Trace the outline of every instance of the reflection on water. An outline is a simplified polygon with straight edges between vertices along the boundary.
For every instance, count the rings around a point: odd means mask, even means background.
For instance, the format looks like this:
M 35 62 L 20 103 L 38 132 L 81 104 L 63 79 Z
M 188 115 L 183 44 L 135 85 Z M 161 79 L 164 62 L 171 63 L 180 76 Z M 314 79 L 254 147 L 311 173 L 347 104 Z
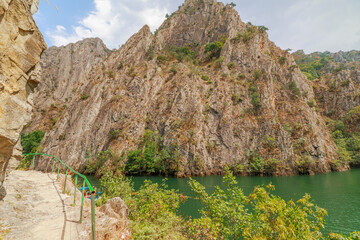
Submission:
M 250 193 L 256 185 L 266 185 L 270 182 L 276 186 L 274 194 L 278 195 L 287 200 L 297 200 L 302 197 L 305 193 L 309 193 L 314 200 L 316 204 L 328 211 L 327 223 L 325 233 L 334 232 L 348 233 L 353 231 L 360 230 L 360 169 L 356 169 L 346 172 L 335 172 L 312 176 L 298 176 L 276 177 L 237 177 L 240 186 L 246 194 Z M 167 182 L 168 188 L 178 189 L 180 193 L 191 197 L 194 196 L 189 187 L 186 178 L 168 178 Z M 191 198 L 183 204 L 180 209 L 180 213 L 185 216 L 199 217 L 198 209 L 202 206 L 199 201 Z M 193 178 L 205 186 L 209 193 L 213 191 L 216 185 L 222 186 L 222 176 L 208 176 L 204 177 L 195 177 Z M 164 177 L 153 177 L 138 176 L 133 178 L 135 188 L 138 189 L 146 178 L 154 182 L 161 183 Z M 99 185 L 98 180 L 91 178 L 88 180 L 96 185 Z

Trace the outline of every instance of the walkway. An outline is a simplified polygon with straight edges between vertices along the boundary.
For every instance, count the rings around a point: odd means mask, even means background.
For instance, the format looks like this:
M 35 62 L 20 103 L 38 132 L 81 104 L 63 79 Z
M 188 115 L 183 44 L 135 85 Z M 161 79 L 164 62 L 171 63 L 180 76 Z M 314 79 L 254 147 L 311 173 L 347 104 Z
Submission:
M 67 194 L 62 194 L 60 183 L 56 181 L 56 174 L 51 174 L 34 171 L 20 171 L 16 170 L 11 172 L 5 180 L 6 187 L 8 194 L 3 201 L 0 201 L 0 231 L 6 232 L 4 239 L 20 239 L 35 240 L 80 239 L 79 232 L 82 225 L 75 222 L 79 220 L 79 203 L 76 207 L 71 206 L 73 202 L 73 197 Z

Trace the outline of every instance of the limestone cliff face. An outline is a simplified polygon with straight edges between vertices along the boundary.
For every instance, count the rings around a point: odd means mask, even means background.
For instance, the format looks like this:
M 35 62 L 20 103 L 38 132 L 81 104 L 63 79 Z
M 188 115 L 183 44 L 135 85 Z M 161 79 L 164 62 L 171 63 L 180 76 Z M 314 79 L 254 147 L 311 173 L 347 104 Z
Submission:
M 35 86 L 37 85 L 40 79 L 40 66 L 38 65 L 41 53 L 46 49 L 46 45 L 41 34 L 34 21 L 32 16 L 37 10 L 38 1 L 12 0 L 0 0 L 0 50 L 1 54 L 0 59 L 0 185 L 2 186 L 8 161 L 13 154 L 14 148 L 17 145 L 22 128 L 31 118 L 31 95 Z
M 335 119 L 344 117 L 347 112 L 360 105 L 360 51 L 353 50 L 348 52 L 342 52 L 342 51 L 335 53 L 326 52 L 322 53 L 318 52 L 306 55 L 303 51 L 298 51 L 293 54 L 299 64 L 311 64 L 315 62 L 323 63 L 318 67 L 318 78 L 313 80 L 314 91 L 315 91 L 317 103 L 324 115 Z
M 110 147 L 115 152 L 126 152 L 137 147 L 146 129 L 160 132 L 166 146 L 177 146 L 180 153 L 176 176 L 214 174 L 221 173 L 226 165 L 241 174 L 275 174 L 279 175 L 320 172 L 325 172 L 339 167 L 332 163 L 337 159 L 337 148 L 325 126 L 323 118 L 307 103 L 315 98 L 312 84 L 299 70 L 292 56 L 287 52 L 282 50 L 269 40 L 265 28 L 243 23 L 238 14 L 230 5 L 225 5 L 214 0 L 188 0 L 163 23 L 154 36 L 146 25 L 128 40 L 120 49 L 112 53 L 107 59 L 93 67 L 88 76 L 87 81 L 76 89 L 72 96 L 76 101 L 66 109 L 43 141 L 44 152 L 58 156 L 73 167 L 81 169 L 89 159 L 85 158 Z M 347 164 L 343 164 L 340 168 L 348 168 Z
M 42 69 L 42 80 L 35 91 L 34 98 L 34 105 L 32 121 L 25 130 L 25 132 L 31 132 L 35 130 L 39 130 L 48 131 L 56 122 L 61 115 L 64 109 L 78 100 L 77 91 L 80 87 L 87 83 L 87 76 L 93 66 L 103 61 L 109 55 L 110 51 L 99 38 L 89 38 L 66 46 L 56 47 L 54 46 L 46 50 L 42 55 L 40 64 Z

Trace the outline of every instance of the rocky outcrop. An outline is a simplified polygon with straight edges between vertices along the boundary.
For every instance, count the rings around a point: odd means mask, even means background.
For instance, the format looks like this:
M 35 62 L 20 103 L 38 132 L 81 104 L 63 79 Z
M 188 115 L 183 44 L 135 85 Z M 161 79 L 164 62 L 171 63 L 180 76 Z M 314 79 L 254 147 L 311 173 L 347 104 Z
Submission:
M 227 165 L 240 174 L 274 174 L 279 175 L 327 172 L 334 168 L 333 161 L 337 159 L 336 148 L 320 114 L 309 104 L 315 97 L 311 82 L 301 73 L 293 58 L 287 51 L 283 51 L 267 38 L 266 28 L 243 23 L 238 14 L 230 5 L 225 5 L 214 0 L 188 0 L 163 23 L 154 36 L 150 31 L 149 27 L 145 26 L 135 34 L 118 50 L 112 53 L 107 59 L 93 67 L 83 85 L 79 86 L 73 93 L 74 102 L 62 114 L 51 130 L 47 133 L 43 142 L 45 152 L 59 157 L 75 168 L 82 169 L 88 160 L 98 152 L 111 148 L 113 152 L 127 152 L 138 147 L 147 128 L 160 133 L 163 146 L 175 149 L 177 154 L 175 174 L 179 176 L 214 174 L 221 173 Z M 346 163 L 339 168 L 348 168 Z
M 109 55 L 110 51 L 99 38 L 89 38 L 66 46 L 56 47 L 54 46 L 46 50 L 42 55 L 40 64 L 42 69 L 42 81 L 35 90 L 34 99 L 34 105 L 32 121 L 25 130 L 26 133 L 36 130 L 46 131 L 50 129 L 60 116 L 66 107 L 71 105 L 74 100 L 78 100 L 74 96 L 78 88 L 87 83 L 87 76 L 93 66 L 103 61 Z
M 323 115 L 336 119 L 344 117 L 349 111 L 360 105 L 360 51 L 354 51 L 333 53 L 327 52 L 317 52 L 306 55 L 303 51 L 298 51 L 293 54 L 296 60 L 299 64 L 304 66 L 304 71 L 308 71 L 313 65 L 318 76 L 313 81 L 313 86 L 316 98 L 316 102 Z
M 46 49 L 46 45 L 41 34 L 34 21 L 31 15 L 37 11 L 38 1 L 12 0 L 0 0 L 0 50 L 1 54 L 0 59 L 0 187 L 3 183 L 8 162 L 13 153 L 14 146 L 18 143 L 19 137 L 24 125 L 31 120 L 31 95 L 34 89 L 40 80 L 39 76 L 40 68 L 39 64 L 41 52 Z

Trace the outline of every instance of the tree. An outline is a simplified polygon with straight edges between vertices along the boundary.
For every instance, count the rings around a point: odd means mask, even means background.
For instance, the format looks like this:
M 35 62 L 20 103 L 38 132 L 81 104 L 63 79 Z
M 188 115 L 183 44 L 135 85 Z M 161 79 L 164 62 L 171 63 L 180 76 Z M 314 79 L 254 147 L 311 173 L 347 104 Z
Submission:
M 191 220 L 187 227 L 189 239 L 282 239 L 318 239 L 322 237 L 320 229 L 324 228 L 324 218 L 327 214 L 326 210 L 315 205 L 308 194 L 296 202 L 291 200 L 287 202 L 277 196 L 272 195 L 269 191 L 274 190 L 274 186 L 270 184 L 265 187 L 255 187 L 252 193 L 246 196 L 240 188 L 232 173 L 227 168 L 226 173 L 223 179 L 226 188 L 222 189 L 217 186 L 215 191 L 210 195 L 205 191 L 205 187 L 196 181 L 192 179 L 188 182 L 193 190 L 198 196 L 204 207 L 200 211 L 202 217 L 199 219 Z

